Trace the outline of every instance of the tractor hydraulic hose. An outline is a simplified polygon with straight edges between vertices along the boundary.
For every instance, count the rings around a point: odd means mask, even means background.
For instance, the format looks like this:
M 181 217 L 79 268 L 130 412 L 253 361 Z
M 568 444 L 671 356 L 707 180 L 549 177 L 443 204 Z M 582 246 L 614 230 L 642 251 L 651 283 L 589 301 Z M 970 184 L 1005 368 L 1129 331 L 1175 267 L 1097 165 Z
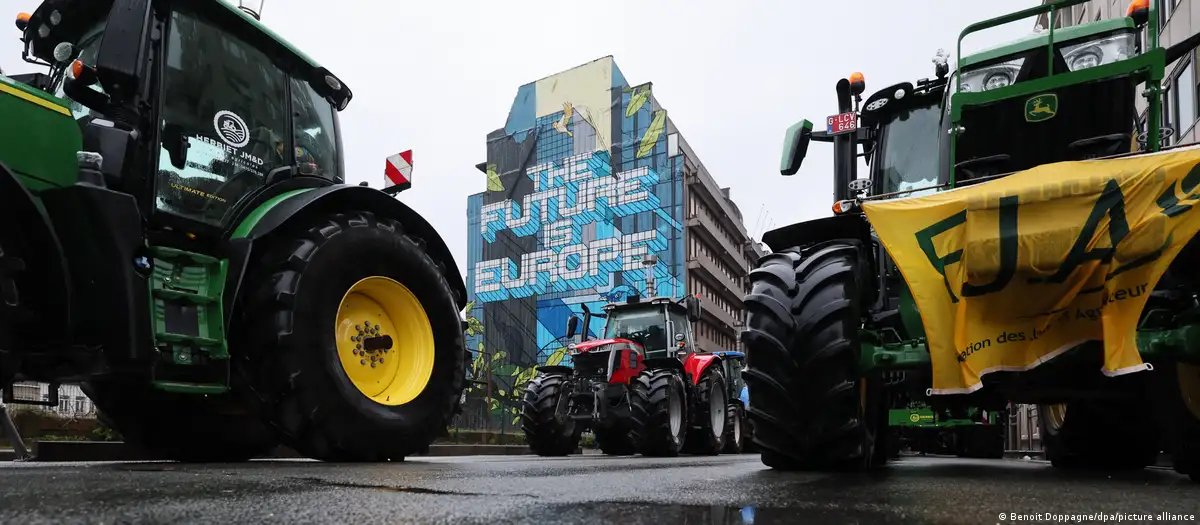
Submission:
M 31 457 L 5 405 L 0 402 L 0 428 L 11 443 L 19 460 L 29 460 Z

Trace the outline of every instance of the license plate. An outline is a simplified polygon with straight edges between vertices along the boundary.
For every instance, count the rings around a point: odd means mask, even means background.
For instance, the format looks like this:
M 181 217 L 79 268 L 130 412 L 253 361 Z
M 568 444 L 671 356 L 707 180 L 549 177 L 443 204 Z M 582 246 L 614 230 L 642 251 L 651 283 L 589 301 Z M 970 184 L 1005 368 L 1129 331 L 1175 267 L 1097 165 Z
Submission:
M 853 111 L 827 117 L 827 133 L 831 134 L 835 134 L 853 131 L 857 128 L 857 116 Z

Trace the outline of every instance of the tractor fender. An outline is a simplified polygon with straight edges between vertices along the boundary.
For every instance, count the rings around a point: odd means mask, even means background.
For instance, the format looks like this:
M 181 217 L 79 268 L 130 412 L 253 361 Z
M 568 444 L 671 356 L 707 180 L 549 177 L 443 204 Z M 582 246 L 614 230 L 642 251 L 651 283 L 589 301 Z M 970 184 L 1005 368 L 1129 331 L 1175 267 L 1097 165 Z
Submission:
M 856 239 L 868 246 L 871 242 L 871 236 L 869 224 L 864 216 L 856 214 L 849 214 L 821 218 L 797 223 L 772 230 L 763 234 L 762 239 L 775 253 L 794 247 L 801 247 L 820 242 L 839 239 Z
M 774 253 L 794 248 L 810 248 L 823 243 L 835 241 L 847 242 L 857 246 L 862 299 L 870 305 L 879 293 L 877 283 L 880 270 L 876 267 L 877 259 L 875 248 L 883 249 L 871 232 L 869 223 L 864 215 L 856 214 L 846 214 L 800 222 L 763 233 L 763 240 Z
M 37 291 L 23 290 L 24 297 L 38 297 L 39 307 L 52 309 L 52 311 L 39 311 L 37 318 L 52 320 L 55 329 L 47 331 L 39 331 L 46 335 L 60 334 L 64 336 L 72 332 L 73 322 L 71 303 L 71 280 L 65 252 L 59 236 L 45 210 L 38 206 L 33 196 L 8 167 L 0 161 L 0 219 L 9 227 L 23 233 L 22 237 L 30 253 L 19 254 L 24 259 L 25 270 L 36 275 L 33 281 L 39 283 Z
M 559 365 L 543 365 L 537 367 L 537 371 L 541 373 L 559 373 L 564 374 L 569 376 L 573 374 L 573 370 L 571 367 Z
M 700 379 L 705 372 L 712 364 L 721 361 L 718 356 L 711 354 L 697 354 L 693 353 L 688 356 L 684 362 L 683 365 L 693 385 L 697 385 Z
M 339 184 L 314 189 L 301 189 L 283 194 L 264 203 L 249 214 L 245 220 L 233 233 L 233 239 L 246 238 L 252 243 L 265 238 L 297 221 L 307 219 L 320 214 L 346 210 L 368 211 L 378 216 L 394 219 L 401 223 L 406 230 L 425 240 L 427 253 L 442 266 L 442 271 L 454 293 L 456 302 L 460 309 L 465 308 L 467 301 L 466 285 L 458 273 L 458 267 L 449 248 L 433 226 L 412 208 L 381 191 L 364 186 Z

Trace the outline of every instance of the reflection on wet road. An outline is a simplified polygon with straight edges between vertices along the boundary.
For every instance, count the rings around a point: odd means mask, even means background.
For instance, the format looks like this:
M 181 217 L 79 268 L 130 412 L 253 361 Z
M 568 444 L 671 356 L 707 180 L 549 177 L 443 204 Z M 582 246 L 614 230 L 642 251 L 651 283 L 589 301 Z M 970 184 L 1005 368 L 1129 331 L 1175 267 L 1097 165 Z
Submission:
M 1058 513 L 1189 514 L 1200 518 L 1199 486 L 1168 470 L 1150 469 L 1128 474 L 1070 474 L 1053 470 L 1043 462 L 905 457 L 878 473 L 830 475 L 778 473 L 765 468 L 756 455 L 664 458 L 580 456 L 558 459 L 528 457 L 412 458 L 406 463 L 383 465 L 344 465 L 297 461 L 265 461 L 239 465 L 184 465 L 164 463 L 18 464 L 0 466 L 0 523 L 70 522 L 303 523 L 618 523 L 622 524 L 925 523 L 998 523 L 999 513 Z

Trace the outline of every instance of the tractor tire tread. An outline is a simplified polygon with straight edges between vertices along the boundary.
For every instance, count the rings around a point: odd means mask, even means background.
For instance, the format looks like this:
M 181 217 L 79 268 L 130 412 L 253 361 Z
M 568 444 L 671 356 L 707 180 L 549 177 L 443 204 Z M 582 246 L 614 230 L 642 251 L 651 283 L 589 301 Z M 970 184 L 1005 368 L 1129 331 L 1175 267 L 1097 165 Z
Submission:
M 601 426 L 593 429 L 597 447 L 606 455 L 623 456 L 636 454 L 637 450 L 632 437 L 630 423 L 626 418 L 611 423 L 607 426 Z
M 565 374 L 541 372 L 527 383 L 523 399 L 523 406 L 520 418 L 522 431 L 531 450 L 539 456 L 565 456 L 571 454 L 578 446 L 581 436 L 581 429 L 577 424 L 568 429 L 555 416 L 558 400 L 563 393 L 562 389 L 568 378 Z
M 381 232 L 393 251 L 415 261 L 415 266 L 429 268 L 438 277 L 432 285 L 446 297 L 453 297 L 451 287 L 435 264 L 398 222 L 364 211 L 331 214 L 283 232 L 268 247 L 257 268 L 258 274 L 248 281 L 259 285 L 248 293 L 242 306 L 247 340 L 236 360 L 238 373 L 249 398 L 259 406 L 267 422 L 277 430 L 285 444 L 306 457 L 326 461 L 363 462 L 402 461 L 406 456 L 428 452 L 429 443 L 444 434 L 452 416 L 458 411 L 465 372 L 465 332 L 439 329 L 433 312 L 429 313 L 437 345 L 452 346 L 459 356 L 445 375 L 435 372 L 426 389 L 441 388 L 436 382 L 446 380 L 447 390 L 419 420 L 387 425 L 375 416 L 365 416 L 358 410 L 345 410 L 347 402 L 322 369 L 315 346 L 297 339 L 301 306 L 297 299 L 303 277 L 319 252 L 337 235 L 358 230 Z M 455 312 L 455 326 L 460 325 Z
M 637 450 L 644 456 L 665 457 L 678 456 L 682 447 L 688 424 L 686 399 L 680 399 L 681 419 L 681 428 L 678 434 L 673 436 L 670 427 L 670 398 L 673 387 L 678 387 L 678 395 L 683 396 L 683 380 L 681 374 L 671 369 L 650 369 L 640 372 L 631 382 L 632 390 L 630 398 L 632 425 L 631 434 Z
M 879 465 L 878 456 L 872 449 L 879 420 L 867 422 L 860 418 L 857 335 L 857 297 L 861 281 L 858 246 L 847 241 L 832 241 L 785 250 L 764 257 L 750 275 L 751 289 L 744 301 L 747 309 L 747 328 L 741 335 L 747 349 L 747 369 L 744 375 L 751 397 L 748 417 L 754 430 L 753 442 L 767 465 L 781 470 L 857 470 Z M 869 410 L 877 403 L 875 397 L 868 393 Z
M 724 414 L 725 425 L 719 434 L 714 434 L 712 427 L 712 420 L 710 414 L 710 397 L 714 389 L 718 389 L 724 393 L 726 389 L 726 381 L 722 372 L 717 364 L 713 364 L 703 373 L 695 388 L 696 396 L 692 403 L 692 409 L 688 412 L 693 415 L 685 441 L 683 451 L 690 454 L 703 455 L 720 455 L 725 445 L 729 414 Z M 728 402 L 722 404 L 722 410 L 727 410 Z

